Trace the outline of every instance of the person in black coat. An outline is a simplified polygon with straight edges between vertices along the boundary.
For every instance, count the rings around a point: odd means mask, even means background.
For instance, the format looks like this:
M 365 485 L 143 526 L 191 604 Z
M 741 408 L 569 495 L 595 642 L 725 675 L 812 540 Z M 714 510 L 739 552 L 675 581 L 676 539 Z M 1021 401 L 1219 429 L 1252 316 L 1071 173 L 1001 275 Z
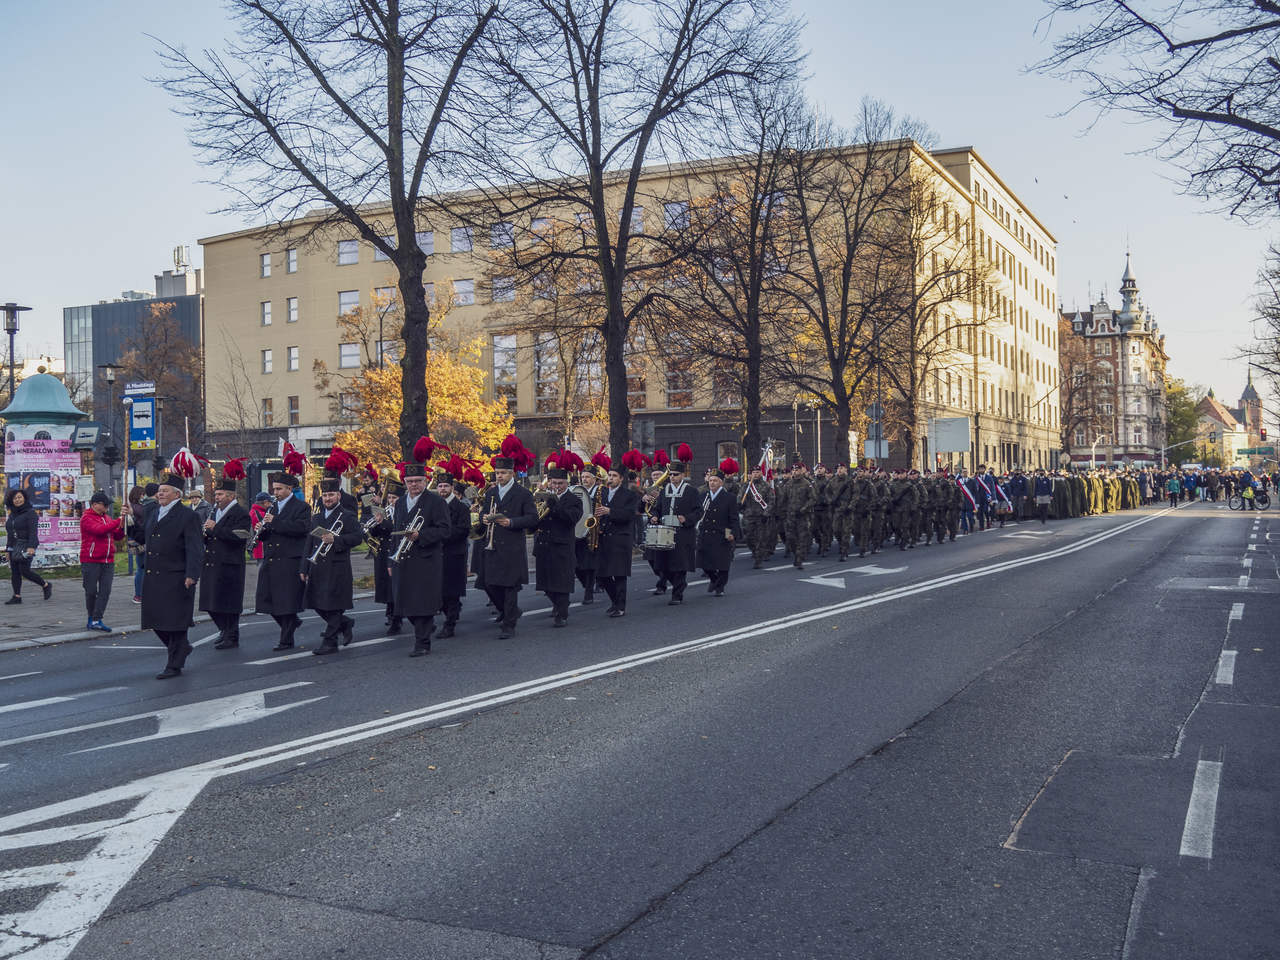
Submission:
M 578 580 L 585 589 L 581 603 L 585 606 L 593 603 L 596 571 L 598 556 L 598 539 L 589 533 L 575 541 L 575 572 Z M 588 466 L 581 471 L 580 484 L 587 493 L 589 498 L 594 502 L 600 482 L 592 467 Z M 595 549 L 591 548 L 594 542 Z
M 271 486 L 274 500 L 263 519 L 259 540 L 263 548 L 263 562 L 259 569 L 255 600 L 255 612 L 271 615 L 280 627 L 279 641 L 273 649 L 279 651 L 293 648 L 295 632 L 302 622 L 298 615 L 304 607 L 304 584 L 299 575 L 311 524 L 311 512 L 305 502 L 293 495 L 299 480 L 285 471 L 271 475 Z
M 467 576 L 467 564 L 471 523 L 470 504 L 455 493 L 460 479 L 442 471 L 436 477 L 436 492 L 444 500 L 449 512 L 450 532 L 443 545 L 443 555 L 441 588 L 444 623 L 436 637 L 442 639 L 453 637 L 461 611 L 462 599 L 466 592 Z
M 518 594 L 523 584 L 528 583 L 528 560 L 526 546 L 526 531 L 535 527 L 538 521 L 536 508 L 531 493 L 514 480 L 514 460 L 506 457 L 495 457 L 492 461 L 496 481 L 487 487 L 482 501 L 481 518 L 489 526 L 482 555 L 484 589 L 497 610 L 496 622 L 500 625 L 499 639 L 508 639 L 513 635 L 516 621 L 521 615 L 518 603 Z
M 583 504 L 576 494 L 568 492 L 568 472 L 561 468 L 550 468 L 547 473 L 550 493 L 538 495 L 547 506 L 547 510 L 536 528 L 534 544 L 535 570 L 535 589 L 545 593 L 552 604 L 553 627 L 564 627 L 567 623 L 569 600 L 575 581 L 574 529 L 582 516 Z
M 14 489 L 7 493 L 5 500 L 7 514 L 5 523 L 7 536 L 5 549 L 9 556 L 13 594 L 5 605 L 22 603 L 21 586 L 23 578 L 35 584 L 43 590 L 44 599 L 49 600 L 52 592 L 51 585 L 31 569 L 31 562 L 39 543 L 37 515 L 27 499 L 25 491 Z
M 403 494 L 404 488 L 396 478 L 383 478 L 383 519 L 370 528 L 370 536 L 377 539 L 378 545 L 375 555 L 374 588 L 374 602 L 385 606 L 385 627 L 389 635 L 398 634 L 402 628 L 402 618 L 394 609 L 394 574 L 390 560 L 392 548 L 392 537 L 394 505 Z
M 214 648 L 219 650 L 237 648 L 239 643 L 239 620 L 243 607 L 246 555 L 245 548 L 251 529 L 249 514 L 236 498 L 236 480 L 219 480 L 213 493 L 214 509 L 202 524 L 205 550 L 199 594 L 199 609 L 208 613 L 220 632 Z
M 682 604 L 689 571 L 696 569 L 697 525 L 702 509 L 702 494 L 688 480 L 688 464 L 674 460 L 670 465 L 670 479 L 657 497 L 656 507 L 651 513 L 651 524 L 674 527 L 675 549 L 653 550 L 651 562 L 660 579 L 653 592 L 656 596 L 664 593 L 663 580 L 670 584 L 672 593 L 669 605 Z
M 610 468 L 607 475 L 606 488 L 595 511 L 600 527 L 596 579 L 612 601 L 607 613 L 611 617 L 625 616 L 627 594 L 627 579 L 630 575 L 634 542 L 633 524 L 641 503 L 639 493 L 624 486 L 624 476 L 620 468 Z
M 393 561 L 396 614 L 409 619 L 413 626 L 415 642 L 410 657 L 429 655 L 435 615 L 442 608 L 443 545 L 451 531 L 448 508 L 442 498 L 427 489 L 427 478 L 422 464 L 408 464 L 405 469 L 405 495 L 396 502 L 393 514 L 393 528 L 398 532 L 392 544 L 393 555 L 399 550 L 403 536 L 411 543 L 401 554 L 399 561 Z
M 742 537 L 737 498 L 725 489 L 723 472 L 715 470 L 708 479 L 708 491 L 704 500 L 698 532 L 698 563 L 709 579 L 709 588 L 716 597 L 723 596 L 737 543 Z
M 201 575 L 204 552 L 203 532 L 195 512 L 181 503 L 183 477 L 169 474 L 160 482 L 156 496 L 158 508 L 135 535 L 143 547 L 144 574 L 142 586 L 141 628 L 154 630 L 169 652 L 166 666 L 156 679 L 166 679 L 179 676 L 192 649 L 188 639 L 195 599 L 194 588 Z
M 320 645 L 312 653 L 318 656 L 336 653 L 340 634 L 344 646 L 352 643 L 354 620 L 344 614 L 354 605 L 351 551 L 363 542 L 363 533 L 354 510 L 344 506 L 340 478 L 326 478 L 321 481 L 320 508 L 311 518 L 312 531 L 326 528 L 322 534 L 310 533 L 299 576 L 305 586 L 305 602 L 325 623 Z

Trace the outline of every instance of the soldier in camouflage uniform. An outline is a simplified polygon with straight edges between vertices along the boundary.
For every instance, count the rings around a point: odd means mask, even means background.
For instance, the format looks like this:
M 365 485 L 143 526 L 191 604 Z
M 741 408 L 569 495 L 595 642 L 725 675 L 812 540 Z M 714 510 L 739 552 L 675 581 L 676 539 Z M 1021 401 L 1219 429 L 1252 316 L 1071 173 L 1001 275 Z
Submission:
M 854 480 L 847 465 L 842 463 L 838 465 L 835 474 L 828 483 L 828 491 L 833 529 L 839 560 L 847 560 L 853 528 L 853 519 L 851 502 L 854 490 Z
M 793 464 L 791 476 L 785 485 L 784 502 L 780 509 L 788 548 L 792 554 L 794 567 L 802 569 L 813 537 L 812 526 L 816 496 L 813 483 L 803 462 L 797 459 Z
M 918 508 L 918 494 L 906 471 L 900 469 L 894 471 L 890 486 L 889 522 L 900 550 L 904 550 L 915 545 L 912 535 L 915 514 Z
M 890 477 L 882 467 L 875 471 L 873 479 L 874 498 L 872 502 L 871 524 L 872 528 L 871 541 L 873 553 L 879 552 L 890 532 L 889 515 L 892 498 L 892 491 Z
M 742 492 L 740 502 L 740 517 L 747 543 L 753 558 L 753 569 L 759 569 L 764 559 L 772 556 L 777 538 L 774 518 L 777 496 L 772 486 L 764 481 L 761 471 L 757 468 L 752 470 Z
M 815 498 L 813 514 L 813 537 L 816 542 L 818 556 L 824 556 L 829 548 L 833 534 L 833 526 L 829 485 L 831 479 L 824 463 L 818 463 L 814 465 L 813 480 Z

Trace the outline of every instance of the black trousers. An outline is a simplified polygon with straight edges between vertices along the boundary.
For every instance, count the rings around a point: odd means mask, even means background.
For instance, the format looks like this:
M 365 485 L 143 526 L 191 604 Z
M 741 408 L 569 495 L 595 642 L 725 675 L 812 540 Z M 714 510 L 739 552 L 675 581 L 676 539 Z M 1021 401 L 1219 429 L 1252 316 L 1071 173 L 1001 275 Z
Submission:
M 518 603 L 518 595 L 522 585 L 507 586 L 491 585 L 486 584 L 485 590 L 500 616 L 500 623 L 504 628 L 513 629 L 521 613 Z
M 414 631 L 415 646 L 429 647 L 434 628 L 434 616 L 410 616 L 409 619 Z
M 570 593 L 548 592 L 545 594 L 552 604 L 552 609 L 553 619 L 567 619 L 569 607 L 570 597 Z
M 708 579 L 710 589 L 714 591 L 725 589 L 729 576 L 729 570 L 703 570 Z
M 294 644 L 294 636 L 301 623 L 300 617 L 296 614 L 273 615 L 273 618 L 280 627 L 279 644 L 291 646 Z
M 595 585 L 595 571 L 590 569 L 579 569 L 575 571 L 578 580 L 584 588 L 584 592 L 588 595 L 593 593 Z
M 620 610 L 626 610 L 627 592 L 627 577 L 597 577 L 597 581 L 609 597 L 613 607 Z
M 167 631 L 155 630 L 157 635 L 167 649 L 168 653 L 166 669 L 182 669 L 189 654 L 193 649 L 189 643 L 187 630 L 175 631 Z
M 46 586 L 46 581 L 31 569 L 31 558 L 23 557 L 17 560 L 11 553 L 11 579 L 13 595 L 20 595 L 22 579 L 25 579 L 42 587 Z
M 102 620 L 110 597 L 114 576 L 114 563 L 85 563 L 80 566 L 82 570 L 82 583 L 85 595 L 85 602 L 88 620 Z
M 682 599 L 686 588 L 687 580 L 687 571 L 679 570 L 671 570 L 666 573 L 666 578 L 670 583 L 672 590 L 672 599 Z
M 462 605 L 461 596 L 443 596 L 442 611 L 447 625 L 456 625 L 460 617 Z
M 239 643 L 239 621 L 240 617 L 239 613 L 217 612 L 211 611 L 210 616 L 213 622 L 218 628 L 220 632 L 219 640 Z
M 339 636 L 348 622 L 355 624 L 352 620 L 345 616 L 345 610 L 325 610 L 315 609 L 316 614 L 327 624 L 321 635 L 322 643 L 327 646 L 335 645 Z
M 1042 525 L 1046 523 L 1049 510 L 1049 504 L 1037 504 L 1037 509 L 1039 518 Z

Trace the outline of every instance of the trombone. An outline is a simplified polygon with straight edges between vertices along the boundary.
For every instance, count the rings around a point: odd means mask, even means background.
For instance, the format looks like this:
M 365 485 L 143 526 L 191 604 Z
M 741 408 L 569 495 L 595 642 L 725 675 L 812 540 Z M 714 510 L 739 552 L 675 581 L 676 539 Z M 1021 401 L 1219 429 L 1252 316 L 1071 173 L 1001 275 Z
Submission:
M 425 521 L 422 512 L 417 512 L 406 530 L 398 531 L 392 531 L 393 536 L 399 535 L 403 538 L 390 558 L 390 562 L 400 562 L 413 542 L 407 534 L 419 532 L 423 526 Z

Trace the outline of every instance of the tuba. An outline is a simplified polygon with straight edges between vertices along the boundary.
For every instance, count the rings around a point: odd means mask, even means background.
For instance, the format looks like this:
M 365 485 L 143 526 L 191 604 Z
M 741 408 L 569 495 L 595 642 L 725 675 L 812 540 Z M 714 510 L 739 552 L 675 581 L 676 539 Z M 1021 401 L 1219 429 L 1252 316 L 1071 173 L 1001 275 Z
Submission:
M 574 484 L 569 491 L 579 498 L 582 504 L 582 516 L 575 527 L 574 533 L 575 539 L 585 539 L 598 524 L 598 520 L 594 515 L 594 505 L 593 496 L 582 484 Z

